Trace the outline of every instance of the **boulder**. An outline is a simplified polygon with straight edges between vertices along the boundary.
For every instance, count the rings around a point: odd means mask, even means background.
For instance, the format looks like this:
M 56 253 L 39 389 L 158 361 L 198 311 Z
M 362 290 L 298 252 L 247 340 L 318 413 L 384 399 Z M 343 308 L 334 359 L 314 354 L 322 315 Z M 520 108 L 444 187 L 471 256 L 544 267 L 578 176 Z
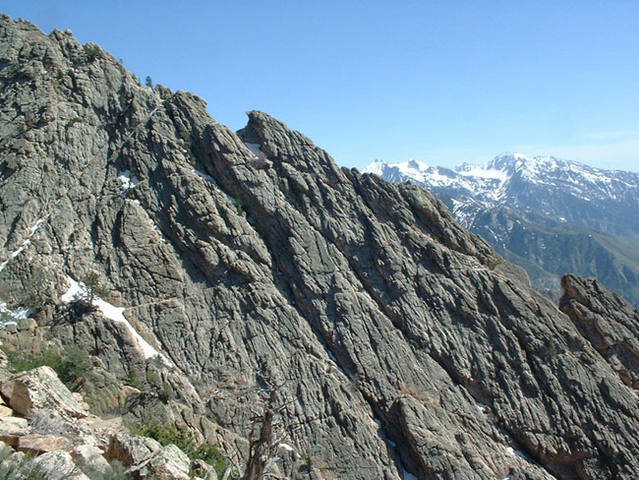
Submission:
M 9 402 L 12 394 L 14 382 L 9 379 L 3 379 L 0 385 L 0 394 L 1 404 L 4 405 Z
M 6 473 L 8 478 L 11 472 L 15 472 L 20 470 L 23 466 L 27 465 L 28 460 L 26 455 L 22 452 L 15 452 L 10 446 L 0 443 L 0 453 L 2 460 L 0 463 L 0 472 Z
M 21 415 L 28 415 L 35 410 L 46 409 L 54 409 L 67 416 L 79 418 L 88 416 L 86 406 L 76 400 L 73 395 L 59 379 L 54 370 L 47 366 L 43 366 L 35 369 L 17 374 L 13 378 L 13 387 L 10 399 L 10 406 Z
M 217 475 L 215 471 L 211 465 L 199 459 L 193 460 L 191 471 L 206 480 L 217 480 Z
M 131 471 L 140 479 L 167 480 L 190 480 L 190 459 L 183 451 L 173 444 L 169 444 L 154 453 L 152 457 Z
M 113 469 L 107 460 L 103 456 L 103 451 L 93 445 L 82 445 L 75 448 L 71 453 L 73 459 L 77 466 L 86 474 L 93 478 L 102 478 L 107 477 L 112 474 Z
M 137 436 L 124 433 L 115 433 L 111 438 L 105 453 L 105 458 L 110 461 L 116 460 L 127 466 L 138 465 L 149 459 L 155 452 L 159 451 L 162 447 L 160 443 L 153 439 L 146 437 Z
M 32 332 L 36 330 L 38 326 L 36 321 L 32 318 L 20 318 L 17 322 L 17 330 L 20 331 L 25 331 Z
M 70 438 L 52 435 L 28 434 L 18 438 L 16 449 L 28 453 L 32 453 L 37 455 L 48 452 L 57 451 L 62 451 L 70 449 L 72 445 Z
M 35 458 L 31 463 L 32 471 L 43 474 L 47 480 L 90 480 L 75 464 L 71 456 L 68 452 L 56 451 L 45 453 Z
M 10 446 L 15 447 L 17 444 L 18 440 L 21 436 L 29 434 L 31 430 L 25 419 L 13 417 L 0 417 L 0 440 Z

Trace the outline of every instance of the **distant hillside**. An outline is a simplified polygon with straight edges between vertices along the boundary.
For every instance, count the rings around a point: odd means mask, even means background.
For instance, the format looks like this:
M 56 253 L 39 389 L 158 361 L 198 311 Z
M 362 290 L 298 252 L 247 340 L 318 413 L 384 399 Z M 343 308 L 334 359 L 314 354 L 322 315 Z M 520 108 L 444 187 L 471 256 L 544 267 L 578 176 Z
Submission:
M 497 157 L 483 167 L 464 164 L 453 169 L 431 166 L 415 161 L 391 164 L 376 161 L 364 170 L 395 182 L 409 181 L 431 190 L 446 203 L 460 223 L 489 242 L 506 258 L 527 270 L 535 286 L 556 296 L 559 291 L 559 277 L 567 272 L 596 277 L 607 286 L 624 295 L 635 304 L 639 304 L 639 175 L 631 172 L 596 169 L 582 164 L 550 157 L 529 157 L 519 154 L 505 154 Z

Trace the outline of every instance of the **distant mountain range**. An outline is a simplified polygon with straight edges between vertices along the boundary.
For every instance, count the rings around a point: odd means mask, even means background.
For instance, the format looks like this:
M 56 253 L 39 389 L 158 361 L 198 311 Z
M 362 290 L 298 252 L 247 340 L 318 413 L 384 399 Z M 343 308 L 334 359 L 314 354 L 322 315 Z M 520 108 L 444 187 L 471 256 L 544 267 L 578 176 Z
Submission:
M 363 170 L 393 182 L 411 182 L 433 191 L 450 209 L 460 223 L 492 244 L 501 255 L 527 269 L 534 285 L 554 296 L 558 293 L 560 276 L 567 272 L 596 277 L 604 284 L 622 294 L 635 304 L 639 304 L 639 173 L 605 170 L 549 156 L 537 157 L 506 153 L 498 156 L 483 166 L 463 164 L 453 169 L 428 165 L 414 160 L 393 164 L 376 161 Z

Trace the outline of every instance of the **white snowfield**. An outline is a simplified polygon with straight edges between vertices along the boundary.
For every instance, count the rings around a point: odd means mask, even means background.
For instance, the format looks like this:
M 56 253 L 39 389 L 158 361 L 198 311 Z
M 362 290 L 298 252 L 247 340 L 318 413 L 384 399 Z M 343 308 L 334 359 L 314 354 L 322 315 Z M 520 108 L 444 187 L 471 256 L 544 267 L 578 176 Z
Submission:
M 29 234 L 25 240 L 21 243 L 20 247 L 10 254 L 8 258 L 0 264 L 0 273 L 6 267 L 10 260 L 18 256 L 31 242 L 31 240 L 36 233 L 43 222 L 48 219 L 49 215 L 48 215 L 36 221 L 34 225 L 30 229 Z
M 131 334 L 136 342 L 145 359 L 159 357 L 167 367 L 173 367 L 172 362 L 163 354 L 157 350 L 151 345 L 136 331 L 123 314 L 125 307 L 117 307 L 109 303 L 98 297 L 94 297 L 92 304 L 98 308 L 104 316 L 115 322 L 124 324 Z M 66 276 L 70 286 L 60 298 L 62 302 L 69 303 L 75 302 L 87 296 L 87 288 L 84 284 Z
M 373 173 L 392 181 L 412 181 L 426 187 L 451 187 L 475 198 L 493 202 L 508 201 L 506 194 L 511 184 L 522 179 L 533 185 L 543 185 L 569 192 L 575 197 L 587 201 L 594 199 L 620 199 L 629 188 L 639 188 L 639 176 L 631 172 L 612 171 L 595 168 L 577 162 L 560 159 L 550 156 L 529 156 L 519 153 L 505 153 L 480 166 L 465 163 L 452 169 L 434 166 L 414 160 L 398 163 L 389 163 L 375 161 L 364 169 L 364 173 Z
M 31 310 L 23 307 L 20 307 L 15 310 L 10 310 L 5 302 L 0 302 L 0 318 L 2 317 L 6 318 L 4 320 L 0 320 L 0 328 L 4 328 L 10 325 L 17 325 L 17 321 L 21 319 L 26 319 L 31 314 Z
M 519 153 L 507 153 L 498 156 L 481 166 L 464 163 L 452 169 L 434 166 L 414 160 L 398 163 L 374 162 L 364 169 L 364 173 L 372 173 L 392 182 L 411 182 L 437 193 L 443 193 L 454 216 L 465 228 L 472 229 L 477 219 L 478 214 L 502 207 L 513 208 L 525 211 L 534 210 L 565 223 L 574 223 L 579 216 L 579 208 L 588 208 L 594 202 L 599 202 L 600 208 L 609 208 L 617 202 L 620 208 L 627 208 L 633 205 L 639 206 L 639 173 L 597 169 L 577 162 L 559 159 L 551 156 L 530 157 Z M 487 225 L 486 229 L 493 234 L 495 242 L 505 248 L 507 239 Z

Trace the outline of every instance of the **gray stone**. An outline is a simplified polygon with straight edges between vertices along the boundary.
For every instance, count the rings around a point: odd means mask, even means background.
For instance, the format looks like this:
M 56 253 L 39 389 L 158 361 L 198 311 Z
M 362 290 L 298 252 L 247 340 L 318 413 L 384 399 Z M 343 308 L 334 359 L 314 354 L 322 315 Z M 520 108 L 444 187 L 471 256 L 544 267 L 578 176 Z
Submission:
M 108 461 L 116 460 L 126 466 L 138 465 L 146 461 L 156 452 L 162 448 L 161 444 L 154 439 L 122 433 L 117 433 L 110 438 L 110 441 L 104 455 Z
M 71 454 L 75 464 L 86 474 L 91 478 L 104 478 L 113 473 L 112 467 L 102 455 L 104 453 L 98 448 L 91 445 L 81 445 L 74 448 Z
M 37 332 L 92 351 L 113 376 L 103 382 L 114 387 L 132 371 L 140 372 L 140 392 L 125 399 L 138 418 L 157 413 L 215 436 L 240 466 L 247 460 L 247 430 L 269 384 L 278 386 L 278 435 L 292 435 L 299 455 L 279 460 L 278 471 L 306 477 L 364 480 L 397 480 L 405 469 L 420 478 L 573 478 L 639 478 L 637 393 L 623 380 L 620 365 L 630 372 L 630 363 L 603 357 L 572 320 L 527 285 L 526 279 L 479 238 L 461 228 L 443 204 L 417 186 L 396 185 L 340 167 L 309 139 L 262 112 L 250 112 L 247 127 L 236 134 L 211 119 L 204 101 L 189 93 L 145 88 L 106 51 L 89 62 L 79 42 L 58 30 L 46 36 L 30 24 L 0 18 L 3 100 L 0 110 L 0 137 L 3 141 L 0 194 L 5 205 L 0 223 L 1 258 L 7 258 L 29 239 L 27 246 L 0 271 L 0 279 L 10 290 L 37 283 L 34 265 L 43 273 L 50 313 Z M 71 278 L 78 281 L 95 269 L 109 290 L 117 291 L 122 312 L 102 303 L 106 312 L 88 309 L 80 302 L 60 302 Z M 152 458 L 171 466 L 158 443 L 114 437 L 105 455 L 136 466 Z M 259 156 L 247 147 L 244 142 L 259 144 Z M 51 77 L 32 76 L 46 66 Z M 185 459 L 175 452 L 182 473 Z
M 175 445 L 169 444 L 154 453 L 152 457 L 140 465 L 136 466 L 131 470 L 134 475 L 141 479 L 166 480 L 191 480 L 189 473 L 190 469 L 190 461 L 188 456 Z
M 45 474 L 48 480 L 90 480 L 74 463 L 71 456 L 68 452 L 58 451 L 44 453 L 31 461 L 32 471 Z
M 34 319 L 30 318 L 22 318 L 17 321 L 17 327 L 18 331 L 30 331 L 30 332 L 34 331 L 37 327 L 37 323 Z
M 47 366 L 43 366 L 35 369 L 17 374 L 12 379 L 13 383 L 10 404 L 14 411 L 22 415 L 29 415 L 35 410 L 54 409 L 63 414 L 73 417 L 86 417 L 88 413 L 85 405 L 77 401 L 69 390 L 58 378 L 54 370 Z
M 567 275 L 562 278 L 564 294 L 560 300 L 560 309 L 569 316 L 578 329 L 580 333 L 610 364 L 625 384 L 635 389 L 639 389 L 639 310 L 621 297 L 603 287 L 597 280 L 580 278 L 574 275 Z

